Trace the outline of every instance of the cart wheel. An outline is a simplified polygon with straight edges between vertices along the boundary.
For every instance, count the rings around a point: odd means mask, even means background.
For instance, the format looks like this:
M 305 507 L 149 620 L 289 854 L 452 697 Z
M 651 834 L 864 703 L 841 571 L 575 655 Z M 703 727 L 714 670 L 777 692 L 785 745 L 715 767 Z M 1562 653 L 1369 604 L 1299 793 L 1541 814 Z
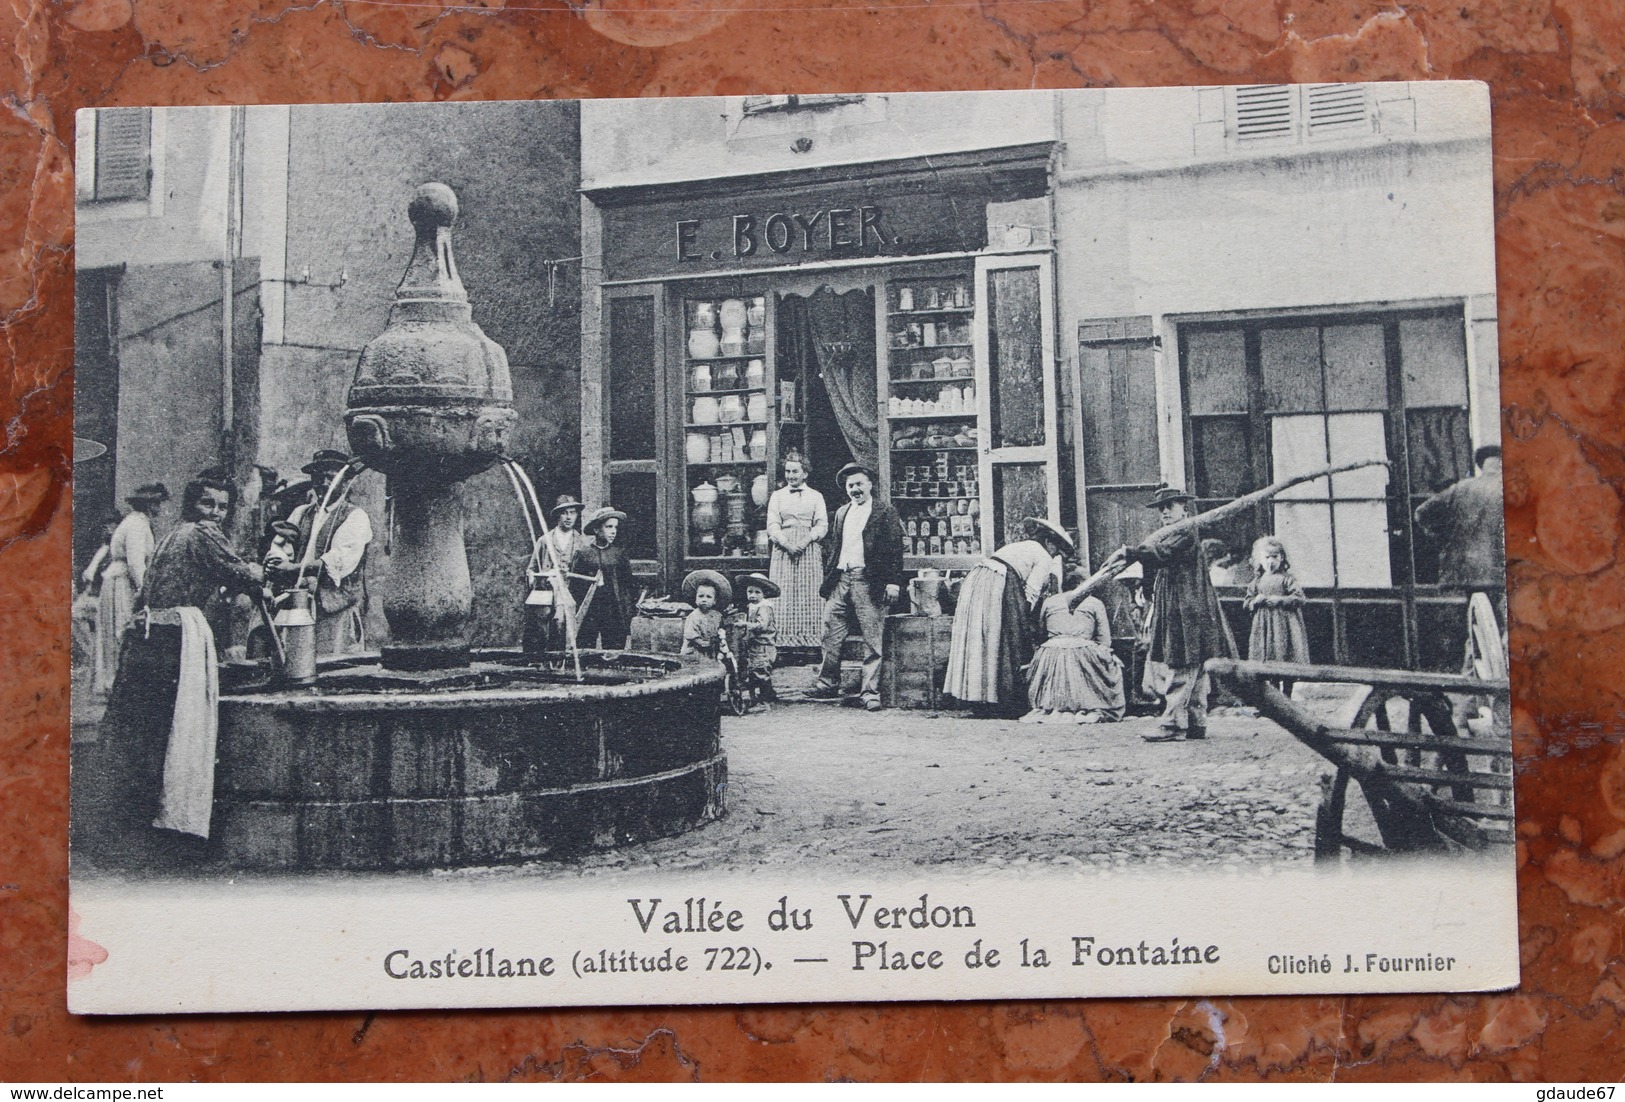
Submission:
M 748 702 L 740 676 L 730 667 L 725 678 L 724 689 L 725 700 L 730 711 L 737 717 L 744 717 L 748 711 Z

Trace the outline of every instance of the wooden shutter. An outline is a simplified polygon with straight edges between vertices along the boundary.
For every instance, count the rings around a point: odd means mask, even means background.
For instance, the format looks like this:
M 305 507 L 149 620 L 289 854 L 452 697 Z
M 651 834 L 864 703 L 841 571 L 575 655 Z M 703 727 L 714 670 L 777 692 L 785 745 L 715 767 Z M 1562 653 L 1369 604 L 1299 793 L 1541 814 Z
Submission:
M 1371 129 L 1365 87 L 1355 84 L 1310 85 L 1306 90 L 1308 134 L 1311 139 L 1357 134 Z
M 95 167 L 95 198 L 99 200 L 142 199 L 147 197 L 150 185 L 150 153 L 151 111 L 145 108 L 115 108 L 99 111 L 96 118 Z
M 1241 141 L 1261 141 L 1291 138 L 1297 133 L 1295 88 L 1285 84 L 1242 86 L 1235 89 L 1235 106 L 1234 137 Z

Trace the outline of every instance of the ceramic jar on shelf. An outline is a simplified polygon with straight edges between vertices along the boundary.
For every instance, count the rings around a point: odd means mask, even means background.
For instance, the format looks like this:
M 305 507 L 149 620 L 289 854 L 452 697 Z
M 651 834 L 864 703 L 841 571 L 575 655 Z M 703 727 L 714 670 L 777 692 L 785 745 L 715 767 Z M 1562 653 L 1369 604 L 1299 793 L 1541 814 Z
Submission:
M 729 394 L 722 397 L 718 403 L 717 419 L 723 423 L 731 423 L 741 421 L 744 417 L 744 405 L 739 394 Z
M 709 363 L 694 363 L 690 369 L 690 391 L 696 393 L 709 391 L 713 388 L 711 368 Z
M 689 334 L 687 348 L 690 357 L 696 359 L 706 359 L 717 355 L 720 347 L 716 332 L 712 329 L 692 329 Z
M 749 457 L 753 460 L 760 461 L 766 459 L 768 447 L 766 429 L 758 428 L 752 432 L 748 446 Z
M 710 437 L 704 433 L 691 431 L 685 435 L 685 455 L 689 464 L 702 464 L 708 462 L 710 458 Z
M 719 495 L 730 495 L 738 491 L 740 484 L 738 479 L 733 473 L 724 473 L 717 476 L 712 500 L 716 500 Z
M 760 359 L 752 359 L 747 363 L 742 382 L 744 388 L 761 388 L 765 386 L 765 362 Z
M 748 310 L 744 301 L 740 299 L 729 299 L 722 302 L 719 311 L 719 319 L 722 331 L 720 346 L 723 355 L 736 356 L 744 353 L 745 345 L 744 331 L 747 323 Z
M 765 392 L 759 392 L 749 395 L 746 405 L 746 420 L 753 422 L 765 422 L 768 418 L 768 409 L 767 396 Z
M 769 498 L 769 483 L 767 474 L 758 474 L 751 483 L 750 495 L 752 501 L 758 509 L 765 507 Z
M 712 539 L 721 519 L 721 512 L 717 504 L 718 489 L 708 482 L 703 482 L 691 491 L 692 502 L 690 510 L 690 524 L 696 535 L 703 536 L 710 533 Z
M 718 399 L 711 397 L 698 397 L 693 400 L 691 415 L 691 424 L 704 425 L 717 424 L 720 418 L 720 407 Z

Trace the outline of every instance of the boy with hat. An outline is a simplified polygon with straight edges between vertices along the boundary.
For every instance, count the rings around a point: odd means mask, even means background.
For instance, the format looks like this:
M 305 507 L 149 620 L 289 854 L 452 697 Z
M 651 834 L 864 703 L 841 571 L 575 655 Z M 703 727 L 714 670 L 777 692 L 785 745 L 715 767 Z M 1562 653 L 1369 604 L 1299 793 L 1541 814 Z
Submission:
M 825 600 L 821 665 L 818 680 L 810 695 L 816 699 L 834 699 L 840 695 L 841 650 L 850 630 L 855 626 L 861 634 L 867 651 L 862 670 L 861 695 L 866 710 L 880 711 L 879 682 L 884 650 L 884 626 L 887 609 L 900 597 L 903 580 L 903 526 L 894 508 L 873 498 L 874 472 L 856 461 L 843 467 L 836 478 L 850 500 L 838 510 L 825 539 L 826 574 L 819 593 Z
M 744 617 L 745 633 L 743 664 L 760 688 L 761 699 L 768 702 L 777 700 L 771 677 L 777 658 L 776 607 L 768 601 L 780 597 L 780 588 L 760 572 L 737 576 L 736 582 L 745 599 Z
M 336 655 L 364 646 L 364 620 L 367 595 L 365 561 L 374 534 L 368 514 L 342 497 L 330 504 L 326 499 L 334 478 L 350 464 L 350 456 L 333 449 L 319 449 L 301 470 L 310 477 L 311 500 L 294 509 L 287 520 L 299 529 L 298 554 L 300 563 L 308 563 L 304 573 L 316 577 L 317 654 Z
M 1136 548 L 1118 548 L 1109 563 L 1138 563 L 1152 574 L 1149 661 L 1167 669 L 1164 712 L 1157 733 L 1141 736 L 1151 742 L 1205 738 L 1208 684 L 1203 665 L 1211 657 L 1234 657 L 1237 649 L 1209 576 L 1209 567 L 1195 524 L 1168 529 L 1188 516 L 1193 495 L 1163 483 L 1145 505 L 1158 511 L 1163 527 Z
M 625 647 L 637 605 L 630 559 L 623 545 L 617 543 L 620 526 L 628 518 L 625 513 L 609 505 L 593 511 L 583 526 L 584 533 L 593 539 L 577 551 L 570 564 L 570 574 L 597 578 L 599 584 L 578 624 L 577 646 L 621 650 Z M 587 595 L 587 586 L 572 582 L 578 609 Z
M 685 619 L 680 654 L 702 654 L 714 659 L 719 658 L 724 648 L 721 632 L 724 616 L 721 607 L 732 601 L 733 591 L 727 579 L 716 571 L 702 569 L 688 573 L 683 582 L 684 597 L 694 608 Z

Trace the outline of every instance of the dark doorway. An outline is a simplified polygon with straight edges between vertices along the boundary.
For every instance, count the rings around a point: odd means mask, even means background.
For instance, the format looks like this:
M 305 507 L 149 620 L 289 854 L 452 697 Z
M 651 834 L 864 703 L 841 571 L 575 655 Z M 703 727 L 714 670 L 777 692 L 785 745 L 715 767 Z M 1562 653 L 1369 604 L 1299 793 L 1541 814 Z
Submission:
M 855 460 L 874 467 L 877 459 L 878 398 L 876 394 L 876 353 L 874 341 L 874 292 L 867 286 L 842 292 L 826 285 L 808 295 L 785 294 L 778 297 L 778 360 L 781 376 L 800 380 L 805 398 L 805 450 L 811 469 L 809 484 L 823 495 L 831 515 L 847 498 L 837 479 L 840 468 Z

